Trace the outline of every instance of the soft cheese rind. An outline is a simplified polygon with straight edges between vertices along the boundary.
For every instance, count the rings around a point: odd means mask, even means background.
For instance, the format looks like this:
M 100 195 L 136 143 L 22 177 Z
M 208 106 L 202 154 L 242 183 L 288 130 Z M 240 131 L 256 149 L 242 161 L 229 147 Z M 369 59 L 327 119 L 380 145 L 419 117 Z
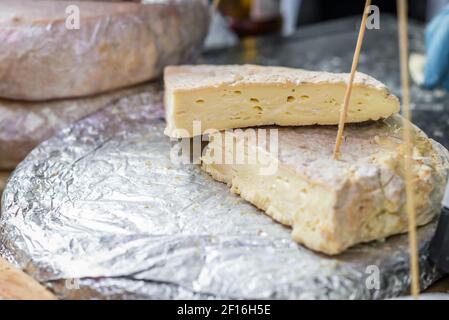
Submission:
M 208 145 L 202 158 L 202 168 L 217 180 L 227 183 L 231 187 L 231 191 L 239 194 L 276 220 L 293 228 L 292 235 L 294 240 L 314 250 L 330 254 L 337 254 L 358 243 L 379 239 L 407 231 L 407 215 L 405 209 L 405 187 L 402 170 L 403 166 L 402 120 L 398 115 L 387 119 L 370 123 L 349 125 L 346 130 L 346 140 L 342 147 L 339 161 L 332 160 L 332 151 L 335 139 L 335 128 L 325 127 L 313 127 L 279 128 L 279 154 L 277 158 L 272 157 L 272 162 L 278 161 L 277 170 L 271 175 L 260 175 L 261 164 L 225 164 L 217 163 L 212 155 L 219 149 L 224 154 L 231 154 L 235 152 L 231 145 L 221 143 L 224 134 L 231 134 L 235 140 L 245 143 L 248 148 L 266 151 L 263 147 L 247 142 L 243 133 L 218 133 L 213 136 L 212 142 Z M 426 224 L 434 218 L 441 200 L 449 169 L 448 161 L 449 157 L 447 150 L 428 139 L 420 130 L 415 127 L 415 145 L 412 171 L 415 183 L 415 200 L 418 225 Z M 270 153 L 265 152 L 263 157 L 270 157 Z
M 167 126 L 165 133 L 172 137 L 188 137 L 200 134 L 209 129 L 222 129 L 276 124 L 286 126 L 292 125 L 337 124 L 340 110 L 349 74 L 338 74 L 280 67 L 269 67 L 250 65 L 236 65 L 218 66 L 204 65 L 188 66 L 171 66 L 166 68 L 164 73 L 165 89 L 165 102 Z M 360 122 L 385 118 L 399 111 L 399 102 L 382 83 L 371 77 L 357 72 L 349 107 L 347 122 Z M 201 121 L 201 132 L 193 131 L 193 121 Z

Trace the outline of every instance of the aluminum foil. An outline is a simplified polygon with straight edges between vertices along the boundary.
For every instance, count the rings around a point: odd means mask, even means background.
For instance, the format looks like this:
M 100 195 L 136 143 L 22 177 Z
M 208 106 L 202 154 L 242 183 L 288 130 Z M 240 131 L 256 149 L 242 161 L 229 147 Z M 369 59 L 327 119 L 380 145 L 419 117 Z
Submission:
M 61 298 L 85 299 L 146 298 L 156 299 L 179 298 L 240 298 L 263 299 L 269 298 L 298 299 L 386 298 L 406 293 L 408 285 L 408 245 L 406 236 L 395 236 L 386 241 L 357 246 L 337 257 L 330 257 L 313 252 L 293 242 L 288 228 L 274 222 L 250 204 L 230 193 L 226 185 L 213 180 L 196 165 L 175 165 L 170 160 L 171 141 L 162 134 L 164 126 L 160 87 L 156 83 L 143 98 L 141 94 L 125 98 L 64 130 L 35 149 L 16 169 L 3 195 L 0 229 L 0 252 L 52 290 Z M 434 224 L 419 229 L 422 286 L 426 287 L 439 276 L 427 262 L 426 256 L 428 243 L 434 231 Z M 374 271 L 379 287 L 370 285 Z
M 66 129 L 34 150 L 16 170 L 4 193 L 0 226 L 0 254 L 35 277 L 62 298 L 75 299 L 91 299 L 250 298 L 309 298 L 332 299 L 353 298 L 380 299 L 408 293 L 409 275 L 407 235 L 394 236 L 385 241 L 356 246 L 338 257 L 329 257 L 315 253 L 291 241 L 290 230 L 276 223 L 242 199 L 230 193 L 226 186 L 213 180 L 196 166 L 177 166 L 168 161 L 170 142 L 162 134 L 163 125 L 160 86 L 153 84 L 146 93 L 124 98 L 97 113 Z M 254 48 L 245 47 L 205 54 L 203 61 L 209 63 L 253 63 L 282 65 L 339 72 L 349 70 L 357 31 L 356 18 L 329 25 L 332 32 L 326 32 L 326 25 L 319 26 L 321 37 L 307 28 L 286 41 L 270 38 L 257 40 Z M 395 94 L 399 94 L 399 78 L 396 41 L 396 21 L 383 14 L 380 30 L 368 30 L 360 62 L 360 70 L 385 81 Z M 442 112 L 448 101 L 448 95 L 442 92 L 430 93 L 413 85 L 411 93 L 419 126 L 427 133 L 449 146 L 440 133 L 447 129 L 447 113 Z M 419 229 L 421 284 L 423 289 L 440 276 L 427 261 L 427 248 L 435 228 L 434 223 Z M 422 52 L 422 26 L 411 26 L 411 50 Z M 344 23 L 351 26 L 350 32 L 337 32 Z M 379 287 L 371 280 L 378 275 Z

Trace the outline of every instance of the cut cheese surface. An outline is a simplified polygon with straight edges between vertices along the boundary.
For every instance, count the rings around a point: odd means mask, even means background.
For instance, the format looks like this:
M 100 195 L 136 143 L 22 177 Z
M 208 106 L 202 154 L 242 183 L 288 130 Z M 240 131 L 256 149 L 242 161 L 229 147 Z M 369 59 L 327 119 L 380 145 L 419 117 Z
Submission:
M 224 129 L 276 124 L 283 126 L 310 125 L 318 124 L 323 125 L 338 124 L 339 114 L 345 91 L 348 74 L 338 74 L 280 67 L 269 67 L 250 65 L 236 65 L 218 66 L 204 65 L 190 66 L 168 66 L 164 72 L 165 90 L 165 102 L 167 126 L 165 133 L 172 137 L 189 137 L 201 134 L 210 129 L 222 130 Z M 357 72 L 350 101 L 347 122 L 360 122 L 385 118 L 399 111 L 399 100 L 391 94 L 383 84 L 373 78 Z M 194 129 L 194 121 L 201 124 L 201 133 Z
M 379 121 L 348 125 L 346 129 L 346 140 L 342 147 L 341 156 L 338 161 L 332 159 L 336 128 L 319 126 L 287 128 L 268 127 L 277 131 L 275 139 L 271 139 L 272 131 L 265 140 L 270 142 L 270 150 L 263 144 L 250 139 L 246 129 L 215 133 L 202 156 L 202 168 L 217 180 L 227 183 L 233 192 L 239 194 L 277 221 L 293 228 L 292 235 L 294 240 L 314 250 L 330 254 L 337 254 L 358 243 L 379 239 L 407 231 L 407 214 L 405 208 L 405 186 L 402 169 L 403 154 L 402 133 L 402 119 L 397 115 Z M 449 168 L 447 150 L 427 138 L 419 129 L 415 128 L 414 132 L 416 140 L 412 170 L 415 183 L 414 191 L 418 225 L 426 224 L 434 218 L 443 194 Z M 244 162 L 235 161 L 241 154 L 235 146 L 244 145 Z M 250 162 L 251 156 L 257 154 L 257 161 Z M 271 149 L 277 145 L 277 153 Z M 224 136 L 228 136 L 228 143 L 225 142 Z M 268 173 L 267 168 L 275 169 Z

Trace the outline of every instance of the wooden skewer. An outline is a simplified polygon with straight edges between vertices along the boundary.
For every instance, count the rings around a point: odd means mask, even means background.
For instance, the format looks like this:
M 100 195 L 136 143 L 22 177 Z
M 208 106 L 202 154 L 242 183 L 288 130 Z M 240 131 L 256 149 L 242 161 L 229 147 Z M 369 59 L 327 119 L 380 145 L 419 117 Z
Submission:
M 336 141 L 333 154 L 333 159 L 337 160 L 339 156 L 340 148 L 342 141 L 345 123 L 346 121 L 348 108 L 354 80 L 359 58 L 361 47 L 362 45 L 366 27 L 366 22 L 368 14 L 368 9 L 371 4 L 371 0 L 366 0 L 363 17 L 361 23 L 358 37 L 352 64 L 351 71 L 348 83 L 346 90 L 342 107 L 340 112 L 340 116 Z
M 408 216 L 410 267 L 411 289 L 411 293 L 414 298 L 418 298 L 419 290 L 419 271 L 416 226 L 416 217 L 413 190 L 413 178 L 411 170 L 412 164 L 412 156 L 413 140 L 411 126 L 411 117 L 409 87 L 408 58 L 408 52 L 407 7 L 407 0 L 397 0 L 398 11 L 399 15 L 399 36 L 400 58 L 402 93 L 402 114 L 405 119 L 403 127 L 403 139 L 405 147 L 404 166 L 406 185 L 406 207 Z
M 0 257 L 0 299 L 27 300 L 54 300 L 57 298 L 42 286 L 35 280 L 20 270 L 17 269 L 12 266 L 6 261 Z
M 212 5 L 212 7 L 216 10 L 218 10 L 218 7 L 220 3 L 220 0 L 213 0 Z

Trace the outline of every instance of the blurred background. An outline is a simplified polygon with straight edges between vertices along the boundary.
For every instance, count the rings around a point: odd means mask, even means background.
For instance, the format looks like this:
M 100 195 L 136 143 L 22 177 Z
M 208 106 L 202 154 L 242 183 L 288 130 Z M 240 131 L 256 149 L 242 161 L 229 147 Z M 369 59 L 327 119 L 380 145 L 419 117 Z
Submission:
M 224 18 L 232 33 L 240 37 L 264 35 L 268 33 L 281 33 L 284 35 L 288 35 L 292 33 L 298 28 L 308 25 L 355 15 L 361 15 L 365 1 L 361 0 L 348 0 L 342 1 L 320 0 L 224 0 L 216 1 L 210 1 L 215 4 Z M 428 21 L 433 17 L 449 2 L 449 0 L 409 0 L 409 18 L 424 22 Z M 373 0 L 372 4 L 379 7 L 381 14 L 389 13 L 396 14 L 396 1 L 392 0 Z

